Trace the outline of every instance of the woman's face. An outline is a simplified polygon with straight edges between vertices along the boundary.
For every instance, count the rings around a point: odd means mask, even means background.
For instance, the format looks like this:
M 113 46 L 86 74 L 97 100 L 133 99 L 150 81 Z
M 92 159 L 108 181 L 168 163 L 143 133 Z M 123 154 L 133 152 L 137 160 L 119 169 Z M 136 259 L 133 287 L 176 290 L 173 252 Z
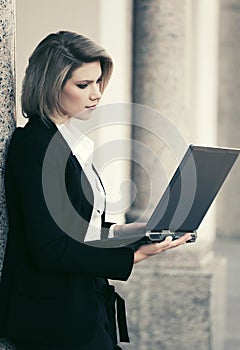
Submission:
M 62 91 L 61 96 L 61 103 L 67 118 L 71 117 L 76 116 L 80 119 L 84 120 L 89 119 L 93 110 L 95 110 L 98 103 L 101 97 L 100 89 L 101 76 L 102 74 L 100 62 L 96 61 L 97 62 L 87 63 L 73 71 L 72 75 L 65 85 Z

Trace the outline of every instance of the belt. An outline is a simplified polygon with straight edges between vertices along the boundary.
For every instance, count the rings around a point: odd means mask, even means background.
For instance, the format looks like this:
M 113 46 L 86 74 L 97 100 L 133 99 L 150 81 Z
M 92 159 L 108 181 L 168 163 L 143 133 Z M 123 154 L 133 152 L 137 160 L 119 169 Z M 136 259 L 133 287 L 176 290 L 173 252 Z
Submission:
M 128 332 L 126 313 L 125 302 L 123 298 L 115 291 L 115 287 L 113 285 L 109 285 L 107 280 L 101 278 L 97 278 L 98 292 L 103 295 L 106 302 L 106 308 L 108 316 L 110 327 L 111 335 L 115 344 L 117 343 L 116 320 L 117 322 L 119 337 L 120 342 L 125 342 L 130 343 Z
M 118 326 L 119 336 L 121 342 L 130 342 L 128 332 L 127 322 L 126 313 L 125 302 L 123 298 L 116 292 L 114 286 L 110 285 L 109 284 L 110 299 L 106 308 L 111 309 L 107 311 L 113 312 L 114 319 L 116 314 L 117 317 L 117 322 Z

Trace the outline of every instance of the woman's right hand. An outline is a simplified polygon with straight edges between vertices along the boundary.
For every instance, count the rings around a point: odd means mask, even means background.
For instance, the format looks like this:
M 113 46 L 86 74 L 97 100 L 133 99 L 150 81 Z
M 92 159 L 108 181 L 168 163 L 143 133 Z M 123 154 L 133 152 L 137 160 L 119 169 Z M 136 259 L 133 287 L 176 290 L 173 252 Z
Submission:
M 191 236 L 188 232 L 186 234 L 179 238 L 173 241 L 171 236 L 165 237 L 167 238 L 163 241 L 159 243 L 155 243 L 143 245 L 135 252 L 134 257 L 134 263 L 137 263 L 150 257 L 158 254 L 164 251 L 175 248 L 181 245 L 186 243 L 190 238 L 191 240 Z

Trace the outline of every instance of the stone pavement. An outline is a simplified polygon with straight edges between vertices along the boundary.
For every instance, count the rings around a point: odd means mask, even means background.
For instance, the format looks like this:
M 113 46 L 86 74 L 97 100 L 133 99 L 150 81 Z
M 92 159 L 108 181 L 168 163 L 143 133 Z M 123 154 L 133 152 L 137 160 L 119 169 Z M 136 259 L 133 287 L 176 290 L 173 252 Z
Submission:
M 215 255 L 225 256 L 227 259 L 227 268 L 226 305 L 225 335 L 225 339 L 224 350 L 240 350 L 240 284 L 240 239 L 231 239 L 217 238 L 215 245 Z

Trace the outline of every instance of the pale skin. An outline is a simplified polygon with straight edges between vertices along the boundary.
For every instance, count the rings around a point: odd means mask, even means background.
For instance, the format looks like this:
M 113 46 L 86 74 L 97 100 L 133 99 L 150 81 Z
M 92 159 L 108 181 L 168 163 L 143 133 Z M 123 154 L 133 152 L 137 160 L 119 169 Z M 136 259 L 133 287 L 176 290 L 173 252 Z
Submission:
M 61 98 L 64 114 L 63 116 L 52 116 L 52 120 L 57 124 L 65 123 L 70 118 L 76 116 L 78 119 L 87 120 L 91 117 L 92 112 L 96 107 L 101 97 L 100 86 L 101 76 L 102 74 L 100 62 L 96 61 L 96 62 L 87 63 L 73 71 L 72 76 L 67 81 L 62 91 Z M 191 234 L 187 233 L 180 238 L 173 241 L 169 235 L 163 242 L 143 245 L 134 253 L 134 263 L 137 263 L 150 257 L 171 249 L 175 248 L 184 244 L 191 238 Z M 130 224 L 116 225 L 114 228 L 114 232 L 118 235 L 140 234 L 144 233 L 146 224 L 135 222 Z
M 162 242 L 144 245 L 143 245 L 135 252 L 134 257 L 134 263 L 137 263 L 150 257 L 158 254 L 167 250 L 175 248 L 186 243 L 191 237 L 191 236 L 188 232 L 180 238 L 173 241 L 171 236 L 169 236 Z M 128 224 L 118 225 L 114 226 L 114 231 L 117 235 L 121 236 L 133 234 L 144 234 L 146 223 L 141 223 L 136 222 Z

